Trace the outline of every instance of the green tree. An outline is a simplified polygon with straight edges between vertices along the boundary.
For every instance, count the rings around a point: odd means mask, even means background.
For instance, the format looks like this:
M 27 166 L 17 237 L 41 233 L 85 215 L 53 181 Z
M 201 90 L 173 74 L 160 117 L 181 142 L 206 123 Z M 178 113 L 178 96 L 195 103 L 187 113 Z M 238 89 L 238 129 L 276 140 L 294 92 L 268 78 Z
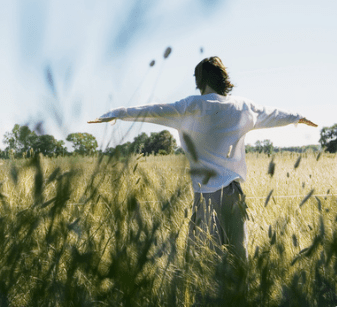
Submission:
M 20 126 L 19 124 L 15 124 L 11 132 L 5 132 L 3 142 L 7 145 L 6 150 L 7 151 L 11 149 L 17 154 L 21 155 L 23 152 L 27 152 L 29 149 L 33 147 L 36 142 L 38 136 L 37 136 L 35 132 L 30 130 L 28 126 Z
M 260 140 L 259 140 L 255 142 L 255 152 L 257 152 L 262 153 L 263 151 L 263 146 Z
M 255 151 L 255 149 L 252 145 L 248 144 L 246 145 L 245 146 L 245 153 L 251 153 Z
M 75 152 L 82 155 L 86 155 L 93 154 L 95 153 L 98 146 L 98 144 L 96 138 L 92 135 L 88 133 L 72 133 L 67 136 L 66 140 L 70 142 L 72 142 Z
M 133 142 L 132 143 L 131 148 L 132 152 L 137 153 L 144 153 L 145 151 L 145 147 L 149 139 L 149 136 L 145 133 L 144 132 L 135 137 Z
M 161 149 L 160 149 L 157 154 L 160 155 L 168 155 L 168 154 L 165 150 Z
M 151 134 L 144 147 L 144 153 L 152 153 L 156 154 L 161 150 L 165 150 L 167 154 L 172 154 L 177 147 L 177 145 L 176 141 L 173 137 L 171 133 L 167 130 L 164 130 L 159 133 L 151 133 Z
M 321 130 L 319 143 L 321 144 L 322 148 L 325 148 L 325 150 L 331 153 L 336 153 L 337 151 L 337 124 L 332 125 L 334 126 L 329 127 L 325 127 Z
M 67 154 L 67 148 L 65 145 L 64 147 L 65 143 L 63 140 L 58 140 L 60 141 L 56 141 L 54 152 L 57 156 L 63 155 Z
M 267 154 L 272 154 L 274 149 L 273 143 L 269 140 L 267 140 L 269 139 L 265 140 L 262 142 L 263 152 Z
M 30 130 L 28 126 L 20 126 L 19 124 L 15 124 L 11 132 L 7 132 L 5 133 L 3 142 L 7 145 L 5 153 L 9 154 L 8 152 L 12 149 L 11 153 L 13 153 L 17 156 L 21 157 L 26 155 L 30 157 L 30 149 L 32 149 L 36 152 L 40 152 L 46 156 L 50 156 L 54 154 L 59 155 L 63 155 L 66 151 L 66 147 L 64 147 L 64 141 L 60 140 L 61 141 L 56 140 L 52 135 L 42 135 L 38 136 L 35 132 Z
M 111 147 L 109 147 L 105 149 L 104 154 L 109 156 L 113 156 L 115 153 L 115 148 Z
M 64 147 L 64 141 L 58 141 L 51 135 L 41 135 L 39 136 L 38 136 L 35 143 L 33 147 L 33 149 L 42 153 L 46 156 L 59 155 L 63 155 L 66 151 L 66 147 Z
M 273 153 L 274 149 L 273 143 L 269 140 L 268 139 L 261 141 L 259 140 L 255 142 L 255 147 L 252 147 L 249 145 L 246 146 L 246 153 L 249 152 L 256 152 L 269 154 Z
M 110 147 L 106 149 L 104 153 L 108 155 L 115 155 L 118 157 L 124 157 L 131 153 L 138 153 L 157 154 L 159 153 L 163 155 L 166 154 L 172 154 L 177 148 L 177 144 L 175 140 L 170 132 L 166 130 L 159 133 L 151 133 L 149 137 L 146 133 L 142 133 L 136 137 L 135 137 L 133 143 L 127 142 L 121 145 L 118 145 L 114 148 Z
M 117 145 L 114 152 L 114 155 L 118 157 L 116 158 L 125 157 L 130 153 L 132 144 L 130 143 L 132 142 L 127 142 L 121 145 Z
M 182 147 L 178 147 L 175 151 L 174 153 L 177 155 L 181 154 L 185 154 L 185 153 Z

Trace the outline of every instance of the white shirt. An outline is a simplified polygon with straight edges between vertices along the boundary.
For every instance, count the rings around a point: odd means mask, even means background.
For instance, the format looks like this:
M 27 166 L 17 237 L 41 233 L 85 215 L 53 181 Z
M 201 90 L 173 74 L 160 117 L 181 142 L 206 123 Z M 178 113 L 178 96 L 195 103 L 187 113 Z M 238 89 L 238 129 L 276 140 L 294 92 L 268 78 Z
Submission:
M 244 143 L 245 135 L 251 130 L 255 129 L 276 127 L 296 123 L 303 117 L 299 114 L 280 110 L 275 108 L 259 106 L 245 98 L 234 96 L 223 96 L 213 93 L 205 95 L 188 97 L 172 104 L 154 104 L 128 108 L 120 108 L 114 109 L 103 115 L 99 119 L 109 118 L 113 117 L 127 121 L 149 122 L 174 128 L 178 130 L 182 146 L 190 162 L 192 184 L 195 192 L 209 193 L 214 192 L 228 185 L 234 180 L 241 182 L 245 182 L 247 170 L 245 159 L 245 147 Z M 191 148 L 185 135 L 189 137 L 195 150 L 191 152 Z M 207 172 L 212 172 L 206 179 Z M 202 172 L 196 174 L 192 172 Z M 197 157 L 195 161 L 195 152 Z

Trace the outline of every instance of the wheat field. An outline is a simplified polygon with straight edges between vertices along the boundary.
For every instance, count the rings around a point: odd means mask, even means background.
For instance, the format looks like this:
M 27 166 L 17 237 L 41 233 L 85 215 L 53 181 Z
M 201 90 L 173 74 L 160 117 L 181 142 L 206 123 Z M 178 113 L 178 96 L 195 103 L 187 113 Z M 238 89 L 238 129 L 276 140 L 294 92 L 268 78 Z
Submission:
M 247 206 L 248 251 L 249 263 L 241 264 L 223 247 L 221 256 L 205 241 L 198 241 L 196 245 L 188 243 L 188 224 L 192 213 L 193 191 L 191 186 L 188 162 L 184 155 L 154 156 L 131 155 L 126 159 L 104 157 L 86 157 L 44 158 L 40 156 L 24 160 L 2 160 L 0 169 L 0 306 L 333 306 L 337 305 L 336 279 L 337 265 L 337 200 L 337 157 L 332 154 L 313 154 L 280 153 L 270 157 L 263 154 L 247 154 L 247 182 L 242 184 Z

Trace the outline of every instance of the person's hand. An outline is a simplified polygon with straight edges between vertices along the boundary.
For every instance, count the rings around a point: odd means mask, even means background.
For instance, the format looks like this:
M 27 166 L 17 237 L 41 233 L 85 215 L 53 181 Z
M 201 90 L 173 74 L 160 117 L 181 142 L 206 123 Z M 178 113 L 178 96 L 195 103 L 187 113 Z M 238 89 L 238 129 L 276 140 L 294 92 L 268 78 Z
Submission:
M 299 120 L 298 123 L 302 123 L 307 125 L 310 126 L 314 127 L 318 127 L 318 125 L 310 121 L 305 118 L 303 118 Z
M 86 122 L 90 124 L 93 123 L 101 123 L 104 121 L 97 119 L 96 119 L 92 121 L 88 121 Z
M 92 121 L 88 121 L 86 122 L 90 124 L 94 123 L 98 123 L 109 122 L 117 119 L 113 117 L 111 118 L 107 118 L 101 119 L 103 118 L 98 118 Z

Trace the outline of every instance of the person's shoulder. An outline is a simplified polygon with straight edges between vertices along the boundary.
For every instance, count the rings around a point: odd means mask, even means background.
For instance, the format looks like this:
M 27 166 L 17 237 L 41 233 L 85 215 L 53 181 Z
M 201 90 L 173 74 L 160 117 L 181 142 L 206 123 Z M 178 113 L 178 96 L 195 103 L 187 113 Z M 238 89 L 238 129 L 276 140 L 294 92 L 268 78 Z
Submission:
M 195 102 L 215 101 L 223 102 L 230 101 L 239 101 L 245 98 L 243 97 L 234 96 L 230 95 L 222 95 L 214 93 L 208 93 L 210 94 L 202 95 L 191 95 L 181 100 L 183 100 L 188 103 Z
M 215 103 L 220 104 L 233 105 L 237 107 L 242 107 L 247 106 L 247 107 L 255 103 L 249 99 L 245 97 L 241 96 L 226 95 L 222 95 L 214 93 L 209 93 L 211 94 L 201 95 L 192 95 L 185 98 L 180 101 L 180 102 L 184 102 L 188 106 L 194 106 L 192 107 L 199 106 L 205 104 Z
M 254 109 L 259 106 L 252 100 L 246 97 L 242 96 L 238 96 L 228 95 L 227 98 L 229 103 L 230 103 L 236 106 L 237 107 L 241 107 L 242 110 L 254 110 Z
M 232 95 L 228 95 L 225 97 L 229 100 L 227 101 L 231 101 L 239 103 L 239 102 L 242 103 L 250 103 L 253 101 L 248 98 L 243 96 Z
M 196 101 L 201 101 L 203 96 L 201 95 L 191 95 L 183 99 L 186 103 L 188 103 Z
M 200 95 L 193 95 L 189 96 L 180 100 L 179 102 L 180 104 L 184 104 L 187 107 L 192 107 L 200 106 L 202 104 L 204 96 Z

